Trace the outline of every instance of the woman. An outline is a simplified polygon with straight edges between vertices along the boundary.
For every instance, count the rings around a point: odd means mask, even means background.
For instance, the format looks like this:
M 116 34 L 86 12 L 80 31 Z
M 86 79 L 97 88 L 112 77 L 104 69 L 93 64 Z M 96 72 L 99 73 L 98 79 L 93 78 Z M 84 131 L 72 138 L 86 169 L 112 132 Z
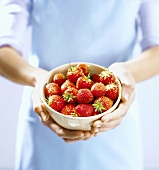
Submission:
M 159 62 L 158 58 L 159 54 L 159 26 L 158 15 L 159 2 L 154 0 L 119 1 L 115 0 L 111 1 L 69 1 L 53 0 L 27 0 L 23 1 L 17 0 L 1 0 L 1 8 L 0 47 L 0 73 L 7 78 L 15 82 L 25 85 L 19 117 L 19 122 L 17 138 L 17 155 L 16 170 L 71 170 L 83 170 L 87 169 L 96 170 L 112 170 L 116 169 L 129 170 L 127 169 L 139 170 L 143 169 L 142 150 L 138 112 L 134 101 L 135 95 L 135 83 L 140 82 L 151 77 L 159 72 L 158 68 Z M 69 63 L 74 61 L 83 62 L 90 62 L 102 65 L 111 69 L 119 78 L 122 84 L 122 98 L 118 109 L 110 114 L 103 117 L 99 121 L 95 121 L 90 132 L 74 131 L 70 131 L 61 127 L 50 118 L 39 98 L 39 92 L 43 79 L 50 70 L 64 63 Z M 31 49 L 32 55 L 27 57 L 27 61 L 21 56 L 25 56 L 23 49 L 25 44 L 24 35 L 26 30 L 30 25 L 32 28 L 32 44 Z M 137 22 L 138 16 L 141 21 L 141 28 L 143 35 L 141 43 L 142 51 L 140 55 L 132 60 L 134 47 L 137 42 L 138 33 Z M 31 62 L 35 55 L 38 59 L 37 65 Z M 100 134 L 95 138 L 96 134 Z

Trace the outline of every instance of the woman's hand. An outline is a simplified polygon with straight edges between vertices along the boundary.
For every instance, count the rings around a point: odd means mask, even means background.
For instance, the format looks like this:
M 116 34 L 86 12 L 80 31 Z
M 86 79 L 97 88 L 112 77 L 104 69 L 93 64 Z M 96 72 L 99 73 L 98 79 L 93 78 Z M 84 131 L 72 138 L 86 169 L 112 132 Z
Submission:
M 45 70 L 39 69 L 37 69 L 36 74 L 36 82 L 34 90 L 32 96 L 33 107 L 34 111 L 38 114 L 42 123 L 49 128 L 54 132 L 66 142 L 69 143 L 81 140 L 86 140 L 90 138 L 91 137 L 91 133 L 87 131 L 83 132 L 83 131 L 72 130 L 68 130 L 64 128 L 59 125 L 51 118 L 49 114 L 45 108 L 44 104 L 41 102 L 40 97 L 40 92 L 42 88 L 43 83 L 45 76 L 49 73 Z
M 115 63 L 110 66 L 109 69 L 111 71 L 118 77 L 120 81 L 122 86 L 122 90 L 121 101 L 117 109 L 115 110 L 111 113 L 104 116 L 99 120 L 95 121 L 93 124 L 92 130 L 92 134 L 95 135 L 99 132 L 105 132 L 105 131 L 113 129 L 118 126 L 121 122 L 123 118 L 126 114 L 130 106 L 135 98 L 135 83 L 134 79 L 130 73 L 119 63 Z

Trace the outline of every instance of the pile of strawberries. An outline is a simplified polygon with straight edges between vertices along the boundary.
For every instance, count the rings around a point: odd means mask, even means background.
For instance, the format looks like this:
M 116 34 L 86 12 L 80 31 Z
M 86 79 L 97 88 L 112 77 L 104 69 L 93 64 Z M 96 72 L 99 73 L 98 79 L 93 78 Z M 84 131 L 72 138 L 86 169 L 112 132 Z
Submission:
M 45 89 L 45 95 L 47 103 L 51 108 L 63 114 L 72 116 L 83 117 L 91 116 L 99 114 L 108 110 L 112 107 L 116 100 L 117 100 L 119 91 L 114 74 L 107 69 L 106 68 L 99 74 L 92 73 L 88 65 L 83 63 L 73 66 L 69 66 L 66 75 L 62 73 L 57 73 L 52 77 L 52 81 L 46 84 Z

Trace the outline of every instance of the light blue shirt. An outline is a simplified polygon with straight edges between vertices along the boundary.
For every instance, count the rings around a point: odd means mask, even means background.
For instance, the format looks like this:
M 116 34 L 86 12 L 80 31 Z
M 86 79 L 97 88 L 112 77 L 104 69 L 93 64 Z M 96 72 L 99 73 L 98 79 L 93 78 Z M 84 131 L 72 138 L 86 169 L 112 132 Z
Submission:
M 131 58 L 134 47 L 137 41 L 138 31 L 138 19 L 140 20 L 143 37 L 141 41 L 142 50 L 146 49 L 159 44 L 159 23 L 158 19 L 159 13 L 159 0 L 111 0 L 86 1 L 82 0 L 78 1 L 72 0 L 65 2 L 61 0 L 6 0 L 0 0 L 0 46 L 9 45 L 16 49 L 23 55 L 25 55 L 23 49 L 25 45 L 24 35 L 27 28 L 32 25 L 32 56 L 27 56 L 29 61 L 34 56 L 38 56 L 39 62 L 39 66 L 48 70 L 65 63 L 81 61 L 96 63 L 107 67 L 114 62 L 125 61 Z M 129 113 L 124 118 L 120 126 L 113 130 L 101 134 L 97 137 L 92 139 L 71 144 L 66 144 L 55 134 L 41 124 L 37 115 L 32 110 L 32 104 L 30 98 L 32 89 L 27 86 L 24 90 L 20 112 L 20 117 L 17 142 L 17 159 L 16 170 L 143 170 L 142 150 L 139 121 L 136 105 L 131 106 Z

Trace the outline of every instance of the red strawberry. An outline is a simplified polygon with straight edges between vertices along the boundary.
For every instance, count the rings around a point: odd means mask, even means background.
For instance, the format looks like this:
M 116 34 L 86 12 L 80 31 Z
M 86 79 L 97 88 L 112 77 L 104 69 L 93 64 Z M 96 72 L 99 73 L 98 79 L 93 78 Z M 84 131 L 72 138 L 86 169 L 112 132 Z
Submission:
M 106 85 L 106 91 L 105 95 L 110 98 L 110 99 L 115 100 L 118 98 L 119 89 L 117 84 L 113 83 Z
M 106 88 L 104 84 L 100 82 L 100 83 L 97 82 L 96 84 L 95 82 L 91 88 L 91 91 L 94 97 L 100 97 L 105 95 L 106 89 Z
M 77 94 L 77 99 L 78 103 L 84 103 L 82 104 L 86 103 L 90 103 L 93 99 L 94 98 L 92 93 L 90 89 L 80 89 Z
M 80 64 L 79 64 L 75 67 L 78 68 L 78 67 L 81 68 L 85 76 L 88 76 L 91 72 L 89 68 L 86 64 L 82 63 Z
M 47 98 L 52 95 L 59 95 L 60 93 L 60 86 L 58 84 L 54 83 L 48 83 L 47 85 L 46 83 L 45 90 L 45 94 L 46 98 Z
M 75 110 L 76 114 L 80 117 L 84 117 L 93 116 L 94 114 L 94 107 L 90 104 L 78 104 L 75 108 Z
M 61 93 L 63 94 L 65 91 L 66 89 L 67 91 L 68 87 L 72 87 L 76 88 L 75 84 L 74 84 L 68 80 L 66 80 L 61 86 Z
M 99 82 L 100 82 L 100 76 L 97 74 L 92 74 L 91 78 L 94 83 Z
M 76 88 L 70 87 L 66 90 L 65 91 L 63 95 L 64 100 L 68 103 L 74 103 L 78 100 L 76 98 L 78 91 Z
M 113 101 L 109 98 L 105 96 L 101 96 L 103 97 L 100 97 L 95 100 L 93 105 L 95 109 L 95 112 L 100 112 L 100 113 L 104 112 L 108 110 L 112 107 L 113 103 Z
M 77 116 L 76 112 L 75 114 L 75 109 L 76 105 L 74 104 L 68 104 L 64 106 L 61 111 L 62 114 L 73 116 Z
M 107 69 L 104 70 L 99 74 L 100 78 L 99 77 L 100 82 L 101 82 L 105 85 L 112 83 L 114 83 L 116 80 L 114 74 Z
M 60 86 L 65 82 L 66 78 L 64 74 L 62 73 L 56 73 L 53 77 L 53 81 L 52 79 L 53 82 L 58 84 Z
M 80 77 L 77 79 L 76 86 L 77 89 L 87 88 L 90 89 L 91 88 L 93 84 L 92 80 L 88 77 L 84 76 L 85 77 Z
M 78 67 L 78 68 L 75 66 L 70 66 L 68 69 L 66 76 L 68 80 L 69 80 L 73 83 L 76 83 L 77 79 L 82 76 L 84 75 L 84 74 L 81 68 Z
M 48 100 L 48 105 L 53 109 L 59 112 L 60 112 L 65 105 L 64 99 L 62 97 L 58 95 L 53 95 L 49 97 Z

